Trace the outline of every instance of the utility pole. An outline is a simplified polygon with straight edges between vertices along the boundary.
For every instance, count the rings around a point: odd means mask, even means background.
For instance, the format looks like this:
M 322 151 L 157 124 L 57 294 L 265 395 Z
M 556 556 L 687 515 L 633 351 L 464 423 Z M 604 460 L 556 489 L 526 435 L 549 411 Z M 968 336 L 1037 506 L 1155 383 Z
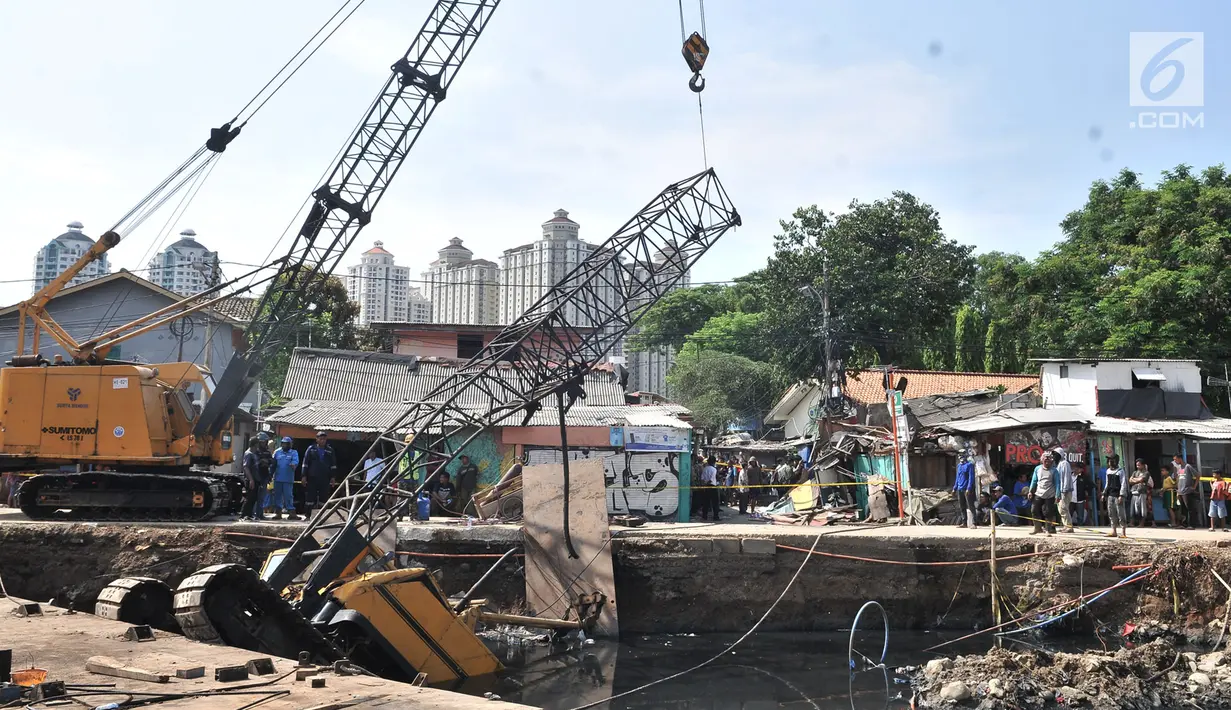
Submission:
M 827 254 L 822 253 L 822 297 L 825 365 L 825 403 L 826 421 L 834 412 L 833 400 L 835 396 L 835 370 L 833 366 L 833 348 L 832 331 L 830 325 L 830 312 L 829 289 L 828 264 Z

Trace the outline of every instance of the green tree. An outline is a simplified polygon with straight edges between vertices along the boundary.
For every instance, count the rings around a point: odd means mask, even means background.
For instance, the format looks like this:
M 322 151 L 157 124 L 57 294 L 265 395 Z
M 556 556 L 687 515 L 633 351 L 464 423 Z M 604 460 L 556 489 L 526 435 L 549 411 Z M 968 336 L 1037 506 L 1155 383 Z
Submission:
M 981 313 L 970 305 L 963 305 L 958 311 L 955 328 L 955 339 L 956 343 L 955 364 L 957 371 L 966 372 L 973 372 L 984 371 L 984 351 L 986 336 L 986 328 L 985 321 Z
M 681 352 L 667 377 L 669 386 L 679 401 L 691 410 L 695 423 L 711 434 L 721 433 L 730 422 L 745 418 L 756 418 L 761 421 L 787 385 L 782 372 L 772 364 L 754 361 L 736 354 L 701 349 L 690 346 Z
M 1037 316 L 1029 335 L 1033 355 L 1182 357 L 1213 361 L 1231 351 L 1231 219 L 1231 180 L 1221 164 L 1197 174 L 1186 164 L 1164 172 L 1157 186 L 1147 187 L 1134 172 L 1123 170 L 1113 181 L 1095 181 L 1082 208 L 1069 214 L 1061 224 L 1066 239 L 1038 258 L 1027 281 L 1029 308 Z
M 1020 370 L 1018 343 L 1014 335 L 1014 331 L 1006 321 L 995 319 L 988 324 L 985 345 L 985 355 L 984 370 L 989 373 L 1014 373 Z
M 713 316 L 699 329 L 685 338 L 683 350 L 714 350 L 743 356 L 753 360 L 768 361 L 772 355 L 771 341 L 765 337 L 764 313 L 746 313 L 735 311 Z
M 322 290 L 312 302 L 316 305 L 304 318 L 297 329 L 280 350 L 269 357 L 260 375 L 262 385 L 274 399 L 280 399 L 282 390 L 293 349 L 298 346 L 337 349 L 358 349 L 358 333 L 355 323 L 359 313 L 359 305 L 349 300 L 344 283 L 339 278 L 331 276 L 327 280 Z M 278 288 L 286 281 L 283 277 L 275 280 L 269 288 Z
M 933 335 L 931 342 L 922 352 L 921 362 L 923 369 L 939 371 L 953 371 L 955 367 L 956 335 L 954 319 L 939 327 Z
M 853 201 L 844 214 L 826 213 L 815 206 L 798 209 L 791 220 L 781 222 L 782 233 L 775 238 L 775 251 L 764 272 L 764 279 L 774 287 L 762 289 L 763 310 L 773 316 L 767 323 L 774 348 L 774 359 L 793 380 L 813 375 L 823 369 L 823 350 L 815 345 L 822 317 L 821 300 L 815 296 L 825 288 L 822 275 L 827 269 L 832 326 L 839 340 L 838 354 L 849 365 L 866 365 L 860 352 L 875 351 L 878 360 L 905 366 L 921 364 L 923 352 L 953 320 L 955 312 L 969 295 L 975 271 L 971 248 L 944 237 L 936 210 L 907 192 L 895 192 L 890 198 L 869 203 Z
M 666 347 L 680 349 L 688 335 L 702 328 L 712 317 L 731 311 L 735 306 L 732 290 L 728 287 L 717 285 L 703 285 L 698 287 L 677 289 L 669 293 L 647 310 L 638 323 L 638 333 L 629 339 L 629 348 L 635 351 L 643 351 Z

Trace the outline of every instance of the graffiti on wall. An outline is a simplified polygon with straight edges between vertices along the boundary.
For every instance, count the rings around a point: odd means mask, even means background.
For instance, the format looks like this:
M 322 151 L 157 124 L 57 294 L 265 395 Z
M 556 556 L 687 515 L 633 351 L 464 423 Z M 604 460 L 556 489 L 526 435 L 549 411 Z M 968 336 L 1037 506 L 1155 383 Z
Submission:
M 1006 438 L 1005 452 L 1006 462 L 1012 464 L 1039 464 L 1044 452 L 1063 447 L 1067 458 L 1071 463 L 1086 463 L 1086 440 L 1084 431 L 1058 428 L 1041 428 L 1030 430 L 1023 430 L 1009 433 Z
M 607 507 L 609 514 L 640 514 L 652 520 L 670 520 L 675 518 L 679 504 L 679 471 L 680 454 L 672 452 L 630 452 L 608 449 L 569 449 L 570 460 L 602 459 L 604 467 Z M 528 449 L 526 453 L 527 465 L 562 463 L 562 455 L 559 449 Z
M 493 432 L 485 431 L 468 444 L 446 468 L 455 481 L 461 465 L 460 454 L 466 454 L 479 469 L 479 486 L 495 485 L 507 468 L 504 464 L 506 457 L 511 465 L 513 447 L 505 447 L 498 441 Z M 465 440 L 469 433 L 461 433 L 448 442 L 449 449 Z

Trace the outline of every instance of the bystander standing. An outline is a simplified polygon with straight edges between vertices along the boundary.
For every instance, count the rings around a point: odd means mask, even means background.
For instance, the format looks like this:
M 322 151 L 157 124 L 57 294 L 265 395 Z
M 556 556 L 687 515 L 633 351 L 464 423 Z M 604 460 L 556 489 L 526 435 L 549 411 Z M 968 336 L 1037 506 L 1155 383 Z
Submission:
M 1059 491 L 1059 475 L 1053 454 L 1044 453 L 1041 462 L 1035 469 L 1030 484 L 1031 512 L 1034 528 L 1030 534 L 1035 535 L 1044 532 L 1049 536 L 1055 532 L 1056 518 L 1056 502 Z
M 1128 496 L 1129 486 L 1129 479 L 1120 464 L 1119 456 L 1112 455 L 1105 470 L 1103 494 L 1104 505 L 1112 529 L 1108 536 L 1117 537 L 1116 528 L 1120 528 L 1122 537 L 1127 537 L 1127 523 L 1124 506 L 1124 499 Z
M 1227 532 L 1226 521 L 1227 515 L 1228 483 L 1224 480 L 1222 471 L 1218 469 L 1213 472 L 1213 481 L 1211 485 L 1209 508 L 1208 512 L 1210 520 L 1208 529 L 1212 532 L 1215 528 L 1215 521 L 1217 521 L 1217 527 L 1224 532 Z
M 1144 459 L 1138 458 L 1135 463 L 1136 467 L 1129 479 L 1129 484 L 1131 495 L 1131 516 L 1134 528 L 1143 525 L 1153 527 L 1153 516 L 1152 501 L 1153 481 Z

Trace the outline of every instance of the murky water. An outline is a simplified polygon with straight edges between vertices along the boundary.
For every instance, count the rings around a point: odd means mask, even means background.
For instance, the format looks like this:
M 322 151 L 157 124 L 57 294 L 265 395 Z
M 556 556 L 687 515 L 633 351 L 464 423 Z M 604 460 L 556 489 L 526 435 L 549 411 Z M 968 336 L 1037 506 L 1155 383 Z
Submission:
M 852 673 L 848 661 L 849 633 L 759 634 L 751 637 L 730 654 L 702 669 L 601 706 L 615 710 L 638 708 L 671 708 L 679 710 L 767 710 L 774 708 L 878 710 L 909 707 L 910 688 L 892 672 L 895 667 L 922 663 L 936 655 L 921 650 L 944 639 L 935 634 L 918 632 L 891 633 L 885 661 L 888 670 L 862 670 L 866 662 L 856 654 L 858 672 Z M 555 710 L 568 710 L 612 696 L 691 667 L 713 656 L 738 638 L 734 635 L 711 634 L 707 635 L 669 635 L 638 637 L 618 643 L 600 641 L 590 645 L 573 644 L 565 649 L 533 646 L 505 653 L 508 670 L 491 690 L 507 700 Z M 882 629 L 857 634 L 856 649 L 873 661 L 879 660 L 884 638 Z M 985 650 L 990 640 L 963 647 L 962 651 Z

